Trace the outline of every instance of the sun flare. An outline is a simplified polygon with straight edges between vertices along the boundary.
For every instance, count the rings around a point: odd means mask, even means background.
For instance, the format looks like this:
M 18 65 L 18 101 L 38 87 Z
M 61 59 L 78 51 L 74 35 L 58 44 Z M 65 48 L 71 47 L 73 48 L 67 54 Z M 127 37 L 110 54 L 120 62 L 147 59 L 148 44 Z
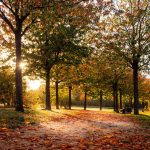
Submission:
M 31 80 L 28 82 L 28 86 L 29 90 L 35 90 L 39 89 L 40 85 L 41 85 L 41 81 L 39 80 Z
M 25 68 L 26 64 L 22 62 L 20 64 L 20 68 L 23 69 Z

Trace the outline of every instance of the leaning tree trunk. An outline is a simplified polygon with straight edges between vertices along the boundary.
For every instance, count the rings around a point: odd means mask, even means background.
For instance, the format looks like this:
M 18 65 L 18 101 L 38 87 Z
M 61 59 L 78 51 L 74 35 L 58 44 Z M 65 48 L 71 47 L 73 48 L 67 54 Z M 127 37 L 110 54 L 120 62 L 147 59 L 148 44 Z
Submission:
M 46 95 L 46 108 L 44 109 L 48 110 L 51 110 L 50 95 L 50 70 L 48 67 L 46 70 L 46 85 L 45 89 Z
M 104 92 L 100 91 L 100 101 L 99 99 L 100 105 L 100 110 L 102 110 L 102 103 L 103 97 L 103 93 Z
M 58 90 L 58 81 L 55 82 L 56 88 L 56 109 L 59 109 L 59 103 Z
M 68 106 L 71 111 L 72 100 L 71 99 L 71 94 L 72 86 L 70 84 L 69 89 L 69 97 Z
M 84 110 L 86 110 L 87 102 L 87 92 L 85 92 L 85 96 L 84 103 Z
M 15 38 L 16 54 L 16 67 L 15 72 L 16 78 L 15 82 L 16 86 L 16 111 L 20 111 L 22 112 L 24 111 L 23 104 L 23 97 L 22 82 L 22 71 L 20 65 L 22 60 L 21 53 L 21 29 L 17 31 L 16 30 Z
M 133 62 L 133 76 L 134 90 L 134 114 L 137 115 L 139 114 L 139 104 L 138 89 L 138 62 L 139 61 L 135 60 Z

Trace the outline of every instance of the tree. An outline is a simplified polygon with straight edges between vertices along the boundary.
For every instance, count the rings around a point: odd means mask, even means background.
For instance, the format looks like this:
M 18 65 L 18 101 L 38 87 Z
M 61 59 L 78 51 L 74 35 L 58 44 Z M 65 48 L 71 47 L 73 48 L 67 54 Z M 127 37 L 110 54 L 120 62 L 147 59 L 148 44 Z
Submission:
M 93 56 L 92 54 L 91 60 L 89 64 L 90 71 L 92 80 L 92 88 L 93 92 L 99 99 L 100 105 L 100 109 L 102 108 L 101 103 L 102 105 L 102 98 L 105 92 L 113 92 L 114 110 L 114 111 L 119 112 L 119 109 L 118 92 L 120 85 L 121 82 L 124 78 L 124 74 L 126 67 L 125 63 L 119 58 L 116 57 L 115 53 L 107 51 L 103 46 L 101 48 L 99 44 L 98 42 L 97 48 L 98 47 L 100 47 L 95 50 Z
M 110 32 L 109 36 L 107 36 L 107 42 L 105 41 L 108 48 L 112 50 L 112 49 L 117 53 L 119 57 L 123 58 L 132 69 L 133 70 L 134 98 L 134 114 L 137 115 L 139 114 L 139 102 L 138 81 L 138 72 L 148 67 L 150 62 L 150 48 L 149 50 L 150 42 L 150 11 L 150 4 L 148 0 L 141 1 L 139 0 L 137 1 L 129 0 L 127 1 L 123 1 L 125 2 L 118 1 L 118 6 L 115 11 L 114 15 L 110 16 L 113 18 L 109 18 L 111 21 L 109 25 L 107 28 Z
M 94 51 L 94 55 L 90 57 L 92 58 L 91 59 L 89 65 L 90 71 L 88 72 L 91 72 L 91 79 L 92 77 L 91 81 L 92 91 L 94 93 L 95 97 L 97 97 L 99 100 L 99 106 L 100 110 L 102 110 L 102 106 L 103 96 L 104 91 L 107 89 L 107 84 L 105 80 L 104 81 L 104 76 L 106 76 L 106 70 L 107 68 L 106 63 L 106 59 L 104 55 L 102 53 L 101 49 L 99 49 Z
M 30 44 L 34 46 L 28 46 L 30 47 L 27 56 L 31 58 L 31 63 L 32 67 L 36 69 L 36 73 L 37 73 L 46 80 L 46 109 L 50 110 L 51 109 L 50 102 L 50 72 L 53 66 L 59 64 L 59 63 L 68 64 L 72 64 L 76 62 L 80 62 L 80 60 L 84 55 L 86 56 L 88 51 L 86 47 L 79 44 L 80 40 L 80 31 L 76 26 L 67 24 L 64 21 L 62 24 L 63 18 L 61 21 L 61 18 L 57 18 L 59 22 L 54 22 L 53 24 L 49 25 L 49 21 L 51 23 L 52 19 L 47 17 L 39 23 L 39 30 L 36 29 L 33 37 L 31 36 L 29 37 L 33 43 Z M 39 72 L 39 68 L 43 71 L 43 75 L 42 72 Z M 34 55 L 31 51 L 33 52 L 34 50 Z
M 22 61 L 22 38 L 28 30 L 33 23 L 35 23 L 36 19 L 36 16 L 34 16 L 34 12 L 39 8 L 43 7 L 43 5 L 41 1 L 35 1 L 27 0 L 29 1 L 22 0 L 24 1 L 12 0 L 14 1 L 6 0 L 1 0 L 0 3 L 0 17 L 9 28 L 15 37 L 15 41 L 14 43 L 15 47 L 16 63 L 15 76 L 16 74 L 16 83 L 15 81 L 16 87 L 16 111 L 24 111 L 23 107 L 23 103 L 22 84 L 22 71 L 20 65 Z M 6 25 L 3 29 L 7 29 Z
M 91 71 L 90 68 L 89 61 L 87 60 L 90 60 L 91 54 L 87 57 L 83 59 L 85 60 L 80 64 L 79 65 L 77 69 L 76 70 L 75 77 L 76 75 L 75 85 L 80 86 L 80 88 L 84 94 L 84 100 L 83 104 L 84 110 L 86 110 L 87 104 L 87 95 L 89 94 L 91 87 L 92 83 L 92 79 L 91 76 L 92 72 L 89 71 Z
M 10 70 L 12 69 L 8 66 L 3 67 L 5 66 L 1 67 L 0 70 L 0 86 L 1 84 L 0 89 L 0 102 L 4 104 L 4 107 L 6 103 L 8 105 L 6 106 L 10 106 L 14 105 L 14 89 L 15 79 L 13 74 L 13 70 Z
M 59 89 L 59 83 L 62 81 L 58 78 L 60 78 L 59 75 L 60 70 L 61 72 L 61 67 L 60 67 L 57 65 L 56 65 L 54 70 L 52 71 L 56 74 L 54 76 L 55 80 L 55 84 L 56 98 L 56 109 L 59 109 L 59 91 L 58 93 Z

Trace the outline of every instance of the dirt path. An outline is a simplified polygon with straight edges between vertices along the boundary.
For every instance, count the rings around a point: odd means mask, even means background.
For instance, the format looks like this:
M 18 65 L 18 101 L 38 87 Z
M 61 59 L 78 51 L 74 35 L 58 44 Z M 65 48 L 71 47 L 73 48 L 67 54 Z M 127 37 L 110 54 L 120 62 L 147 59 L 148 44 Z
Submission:
M 131 117 L 95 111 L 67 111 L 61 112 L 57 111 L 54 113 L 58 114 L 45 123 L 41 123 L 38 125 L 21 127 L 14 130 L 10 129 L 10 130 L 4 128 L 0 130 L 0 150 L 59 150 L 63 150 L 67 149 L 74 150 L 118 150 L 150 150 L 150 127 L 142 127 L 136 120 Z

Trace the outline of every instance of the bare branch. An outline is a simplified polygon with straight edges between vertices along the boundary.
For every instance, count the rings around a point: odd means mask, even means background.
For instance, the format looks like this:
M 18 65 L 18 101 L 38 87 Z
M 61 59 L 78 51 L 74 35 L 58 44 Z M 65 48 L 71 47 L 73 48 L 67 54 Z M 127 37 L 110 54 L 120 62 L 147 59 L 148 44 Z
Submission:
M 11 22 L 10 21 L 6 16 L 2 10 L 0 8 L 0 18 L 2 18 L 8 25 L 15 34 L 15 29 Z
M 28 30 L 31 26 L 33 24 L 36 22 L 37 17 L 35 18 L 26 26 L 22 32 L 21 36 L 23 36 Z
M 24 22 L 26 19 L 30 14 L 31 13 L 26 13 L 26 15 L 22 16 L 21 17 L 21 22 Z
M 11 11 L 12 14 L 16 17 L 17 17 L 17 14 L 13 11 L 12 7 L 10 7 L 3 1 L 5 0 L 1 0 L 2 4 Z

